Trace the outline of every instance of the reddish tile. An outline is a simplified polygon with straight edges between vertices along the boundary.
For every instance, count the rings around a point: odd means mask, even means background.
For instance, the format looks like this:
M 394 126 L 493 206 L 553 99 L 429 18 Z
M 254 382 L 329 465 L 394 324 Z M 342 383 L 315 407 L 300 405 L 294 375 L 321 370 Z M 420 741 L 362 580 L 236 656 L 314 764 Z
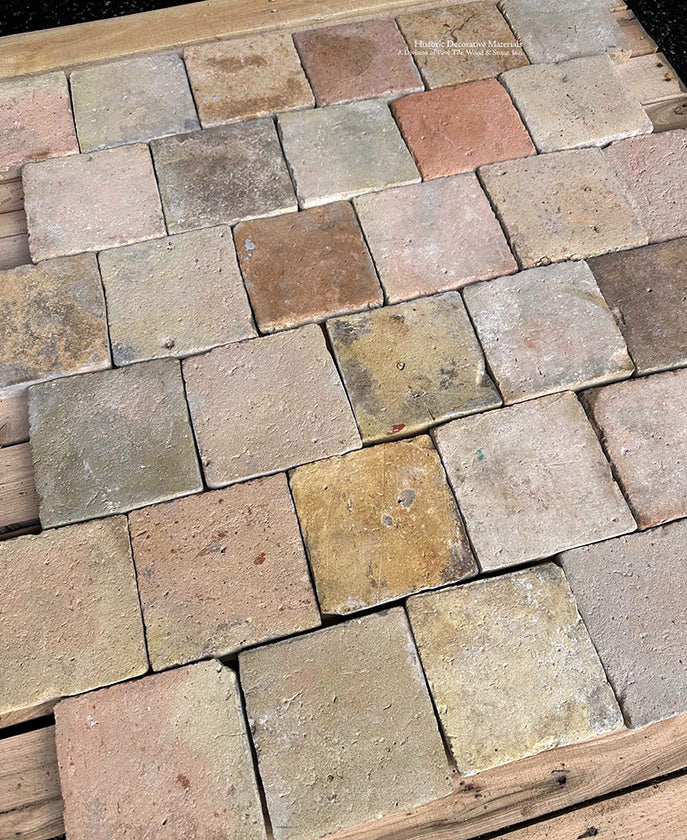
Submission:
M 263 332 L 270 332 L 381 304 L 383 297 L 371 258 L 364 241 L 353 209 L 346 201 L 331 204 L 273 218 L 250 221 L 237 226 L 234 232 L 240 264 L 259 329 Z
M 361 22 L 308 30 L 294 34 L 294 39 L 315 94 L 318 106 L 363 99 L 388 97 L 423 89 L 423 84 L 403 38 L 393 20 L 369 20 Z
M 482 165 L 535 154 L 534 146 L 507 92 L 496 79 L 487 79 L 411 95 L 394 102 L 391 107 L 402 133 L 412 152 L 423 179 L 436 178 L 473 170 Z

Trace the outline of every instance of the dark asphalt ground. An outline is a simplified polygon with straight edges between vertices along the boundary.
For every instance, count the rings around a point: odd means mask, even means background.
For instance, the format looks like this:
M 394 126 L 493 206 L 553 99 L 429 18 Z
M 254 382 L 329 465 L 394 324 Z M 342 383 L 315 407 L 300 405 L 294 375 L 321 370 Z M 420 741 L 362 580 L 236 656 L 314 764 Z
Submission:
M 24 3 L 19 0 L 0 0 L 0 34 L 4 35 L 93 20 L 183 4 L 172 0 L 101 0 L 97 2 L 90 0 L 35 0 Z M 683 79 L 687 81 L 687 11 L 684 0 L 631 0 L 628 4 Z

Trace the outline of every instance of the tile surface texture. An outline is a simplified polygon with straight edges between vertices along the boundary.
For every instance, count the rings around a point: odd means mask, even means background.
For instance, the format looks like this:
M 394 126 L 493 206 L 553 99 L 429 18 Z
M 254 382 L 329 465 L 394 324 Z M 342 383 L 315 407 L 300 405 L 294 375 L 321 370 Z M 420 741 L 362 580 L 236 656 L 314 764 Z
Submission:
M 616 65 L 608 55 L 578 58 L 555 65 L 534 65 L 505 73 L 501 78 L 520 113 L 539 151 L 547 152 L 593 145 L 603 146 L 612 141 L 651 132 L 652 124 L 645 111 L 623 82 L 616 70 Z
M 573 394 L 567 392 L 530 401 L 493 412 L 457 420 L 437 429 L 434 435 L 481 568 L 491 570 L 551 556 L 560 551 L 633 531 L 636 526 L 582 407 Z
M 415 597 L 407 602 L 411 625 L 443 727 L 460 773 L 472 774 L 555 747 L 598 736 L 623 727 L 622 716 L 562 571 L 552 563 Z
M 296 210 L 296 201 L 273 122 L 266 118 L 153 141 L 151 145 L 168 229 L 171 234 L 219 224 L 232 224 L 240 220 Z
M 368 100 L 318 109 L 280 115 L 279 127 L 285 155 L 295 182 L 300 207 L 310 207 L 389 187 L 418 182 L 420 177 L 386 103 L 380 100 Z
M 129 143 L 145 142 L 153 138 L 195 130 L 200 128 L 183 61 L 177 54 L 136 57 L 75 70 L 70 74 L 70 85 L 79 140 L 82 152 L 88 152 Z
M 151 239 L 164 235 L 165 229 L 156 179 L 149 151 L 145 145 L 136 144 L 88 154 L 53 159 L 25 165 L 22 175 L 31 255 L 34 261 L 87 251 L 96 251 L 141 240 Z
M 398 608 L 357 619 L 303 636 L 245 652 L 239 656 L 241 680 L 275 840 L 309 840 L 449 794 L 448 765 L 414 644 L 403 609 Z
M 396 20 L 408 43 L 409 48 L 428 88 L 434 88 L 496 76 L 502 72 L 528 63 L 524 53 L 494 2 L 472 2 L 435 9 L 417 11 L 399 15 Z M 491 40 L 513 46 L 489 52 L 466 45 L 485 43 Z M 444 48 L 430 48 L 422 44 L 444 41 Z
M 405 42 L 393 20 L 377 19 L 307 30 L 294 34 L 294 39 L 315 94 L 318 105 L 322 106 L 362 99 L 387 98 L 423 89 L 423 83 L 411 56 L 407 54 Z
M 562 390 L 573 390 L 630 376 L 635 370 L 619 328 L 586 263 L 576 262 L 533 268 L 517 274 L 470 286 L 464 290 L 465 301 L 488 362 L 505 402 L 513 402 Z
M 27 708 L 70 694 L 81 692 L 140 675 L 148 669 L 146 650 L 126 521 L 125 517 L 112 517 L 103 521 L 91 522 L 0 542 L 1 589 L 0 618 L 3 629 L 0 641 L 0 667 L 3 677 L 0 693 L 0 713 Z
M 188 47 L 184 50 L 184 57 L 199 113 L 204 128 L 238 120 L 264 116 L 277 112 L 314 106 L 314 99 L 289 33 L 272 32 L 243 38 L 212 42 Z
M 625 492 L 640 528 L 647 528 L 675 519 L 687 516 L 687 434 L 685 424 L 687 413 L 687 368 L 679 371 L 671 371 L 586 392 L 585 398 L 621 486 Z
M 38 380 L 109 367 L 110 361 L 105 303 L 95 255 L 86 254 L 47 261 L 40 264 L 22 266 L 0 274 L 0 394 L 9 387 L 23 385 Z
M 644 374 L 674 367 L 687 366 L 687 323 L 685 319 L 685 308 L 687 304 L 687 239 L 680 239 L 593 258 L 589 263 L 601 291 L 615 315 L 639 374 Z
M 687 590 L 687 519 L 657 528 L 566 552 L 560 558 L 575 595 L 580 611 L 630 725 L 636 727 L 686 712 L 687 674 L 681 664 L 687 639 L 687 618 L 684 607 Z
M 221 657 L 244 647 L 318 626 L 319 618 L 293 504 L 284 475 L 277 475 L 135 511 L 128 516 L 152 668 L 158 670 L 212 655 Z
M 44 75 L 0 82 L 0 123 L 13 129 L 0 131 L 0 171 L 15 176 L 19 175 L 21 166 L 28 162 L 77 153 L 79 149 L 72 115 L 67 78 L 62 71 Z
M 480 169 L 480 177 L 504 226 L 511 245 L 521 265 L 527 267 L 570 259 L 581 259 L 609 251 L 647 244 L 648 237 L 621 185 L 598 148 L 559 152 L 487 166 Z
M 687 131 L 680 129 L 645 137 L 633 138 L 613 144 L 605 150 L 606 158 L 629 195 L 641 223 L 647 231 L 650 241 L 662 241 L 687 235 L 687 197 L 681 175 L 687 167 Z
M 360 440 L 351 410 L 333 361 L 327 350 L 320 327 L 311 325 L 283 334 L 270 336 L 215 349 L 206 355 L 185 360 L 183 365 L 188 401 L 207 483 L 215 487 L 290 468 L 300 464 L 359 448 Z
M 417 300 L 328 321 L 326 327 L 364 442 L 378 441 L 418 432 L 445 420 L 498 406 L 501 399 L 485 368 L 484 358 L 459 292 L 448 292 L 441 295 Z
M 109 327 L 115 365 L 119 366 L 146 359 L 168 356 L 182 356 L 207 350 L 215 346 L 255 336 L 256 332 L 248 300 L 237 261 L 230 228 L 219 226 L 109 250 L 100 254 L 99 260 L 107 300 Z
M 169 359 L 144 363 L 126 368 L 63 378 L 32 386 L 29 392 L 30 436 L 43 527 L 52 527 L 71 522 L 106 516 L 201 490 L 202 486 L 178 362 Z
M 113 837 L 225 838 L 229 840 L 264 840 L 266 834 L 237 679 L 233 673 L 212 660 L 62 702 L 56 709 L 56 738 L 60 780 L 65 803 L 65 828 L 72 840 L 108 840 Z
M 390 190 L 356 198 L 354 203 L 388 300 L 392 303 L 461 287 L 467 283 L 513 272 L 517 267 L 495 215 L 474 174 L 471 173 Z
M 253 220 L 238 225 L 234 232 L 239 260 L 259 329 L 263 332 L 270 332 L 381 304 L 383 296 L 371 257 L 366 246 L 353 208 L 346 202 L 335 203 L 270 219 Z
M 290 482 L 314 577 L 322 612 L 344 614 L 392 600 L 422 589 L 440 586 L 476 574 L 477 570 L 458 511 L 437 453 L 428 436 L 420 436 L 410 440 L 384 444 L 297 468 L 291 475 Z

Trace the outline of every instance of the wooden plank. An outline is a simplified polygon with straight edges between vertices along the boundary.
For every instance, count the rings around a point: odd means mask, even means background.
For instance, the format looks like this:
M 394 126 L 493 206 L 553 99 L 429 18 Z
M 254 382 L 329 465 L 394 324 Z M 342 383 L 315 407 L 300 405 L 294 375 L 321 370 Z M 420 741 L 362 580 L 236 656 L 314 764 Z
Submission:
M 14 237 L 27 233 L 27 220 L 23 208 L 0 214 L 0 238 Z
M 30 264 L 32 262 L 29 249 L 28 235 L 21 234 L 0 239 L 0 270 L 7 270 L 22 265 Z
M 48 701 L 32 708 L 23 710 L 8 712 L 0 715 L 0 730 L 46 716 L 52 714 L 55 705 L 57 701 Z M 11 537 L 22 534 L 26 531 L 33 533 L 40 529 L 33 528 L 20 530 L 11 532 Z M 0 738 L 2 738 L 2 732 L 0 731 Z M 1 540 L 4 535 L 0 535 Z
M 656 53 L 658 49 L 656 42 L 650 37 L 640 22 L 636 18 L 632 17 L 631 18 L 618 20 L 621 30 L 627 38 L 631 47 L 632 57 L 642 56 Z
M 38 521 L 38 500 L 35 487 L 33 465 L 29 443 L 0 448 L 0 528 L 32 523 Z
M 21 179 L 14 179 L 0 184 L 0 214 L 8 213 L 23 209 L 24 203 L 24 197 Z
M 683 95 L 663 102 L 647 106 L 645 109 L 652 122 L 655 132 L 687 128 L 687 96 Z
M 61 797 L 54 733 L 54 725 L 0 740 L 0 811 L 5 812 Z
M 52 840 L 64 834 L 63 808 L 62 799 L 54 799 L 22 809 L 0 814 L 0 840 Z
M 573 812 L 518 830 L 497 835 L 504 840 L 566 840 L 598 837 L 604 840 L 663 840 L 683 838 L 687 835 L 687 776 L 683 776 L 657 783 L 626 794 L 581 808 Z
M 0 447 L 26 442 L 29 438 L 28 397 L 26 392 L 5 397 L 0 399 Z
M 687 767 L 687 714 L 636 730 L 624 730 L 605 737 L 560 748 L 458 781 L 455 793 L 441 800 L 334 835 L 329 840 L 468 840 L 489 832 L 496 831 L 640 784 Z
M 673 98 L 684 92 L 678 76 L 661 52 L 654 55 L 647 55 L 631 58 L 626 62 L 617 66 L 617 70 L 635 96 L 642 104 L 646 105 Z

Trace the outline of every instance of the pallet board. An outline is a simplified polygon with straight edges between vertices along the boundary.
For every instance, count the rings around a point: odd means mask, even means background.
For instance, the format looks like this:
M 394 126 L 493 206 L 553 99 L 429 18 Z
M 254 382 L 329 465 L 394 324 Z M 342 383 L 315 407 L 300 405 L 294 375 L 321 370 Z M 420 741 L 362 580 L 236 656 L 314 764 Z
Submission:
M 0 527 L 0 533 L 6 528 L 13 526 L 27 525 L 38 521 L 38 500 L 35 487 L 33 463 L 29 443 L 22 443 L 0 449 Z
M 26 393 L 0 398 L 0 447 L 24 442 L 29 439 L 28 398 Z

